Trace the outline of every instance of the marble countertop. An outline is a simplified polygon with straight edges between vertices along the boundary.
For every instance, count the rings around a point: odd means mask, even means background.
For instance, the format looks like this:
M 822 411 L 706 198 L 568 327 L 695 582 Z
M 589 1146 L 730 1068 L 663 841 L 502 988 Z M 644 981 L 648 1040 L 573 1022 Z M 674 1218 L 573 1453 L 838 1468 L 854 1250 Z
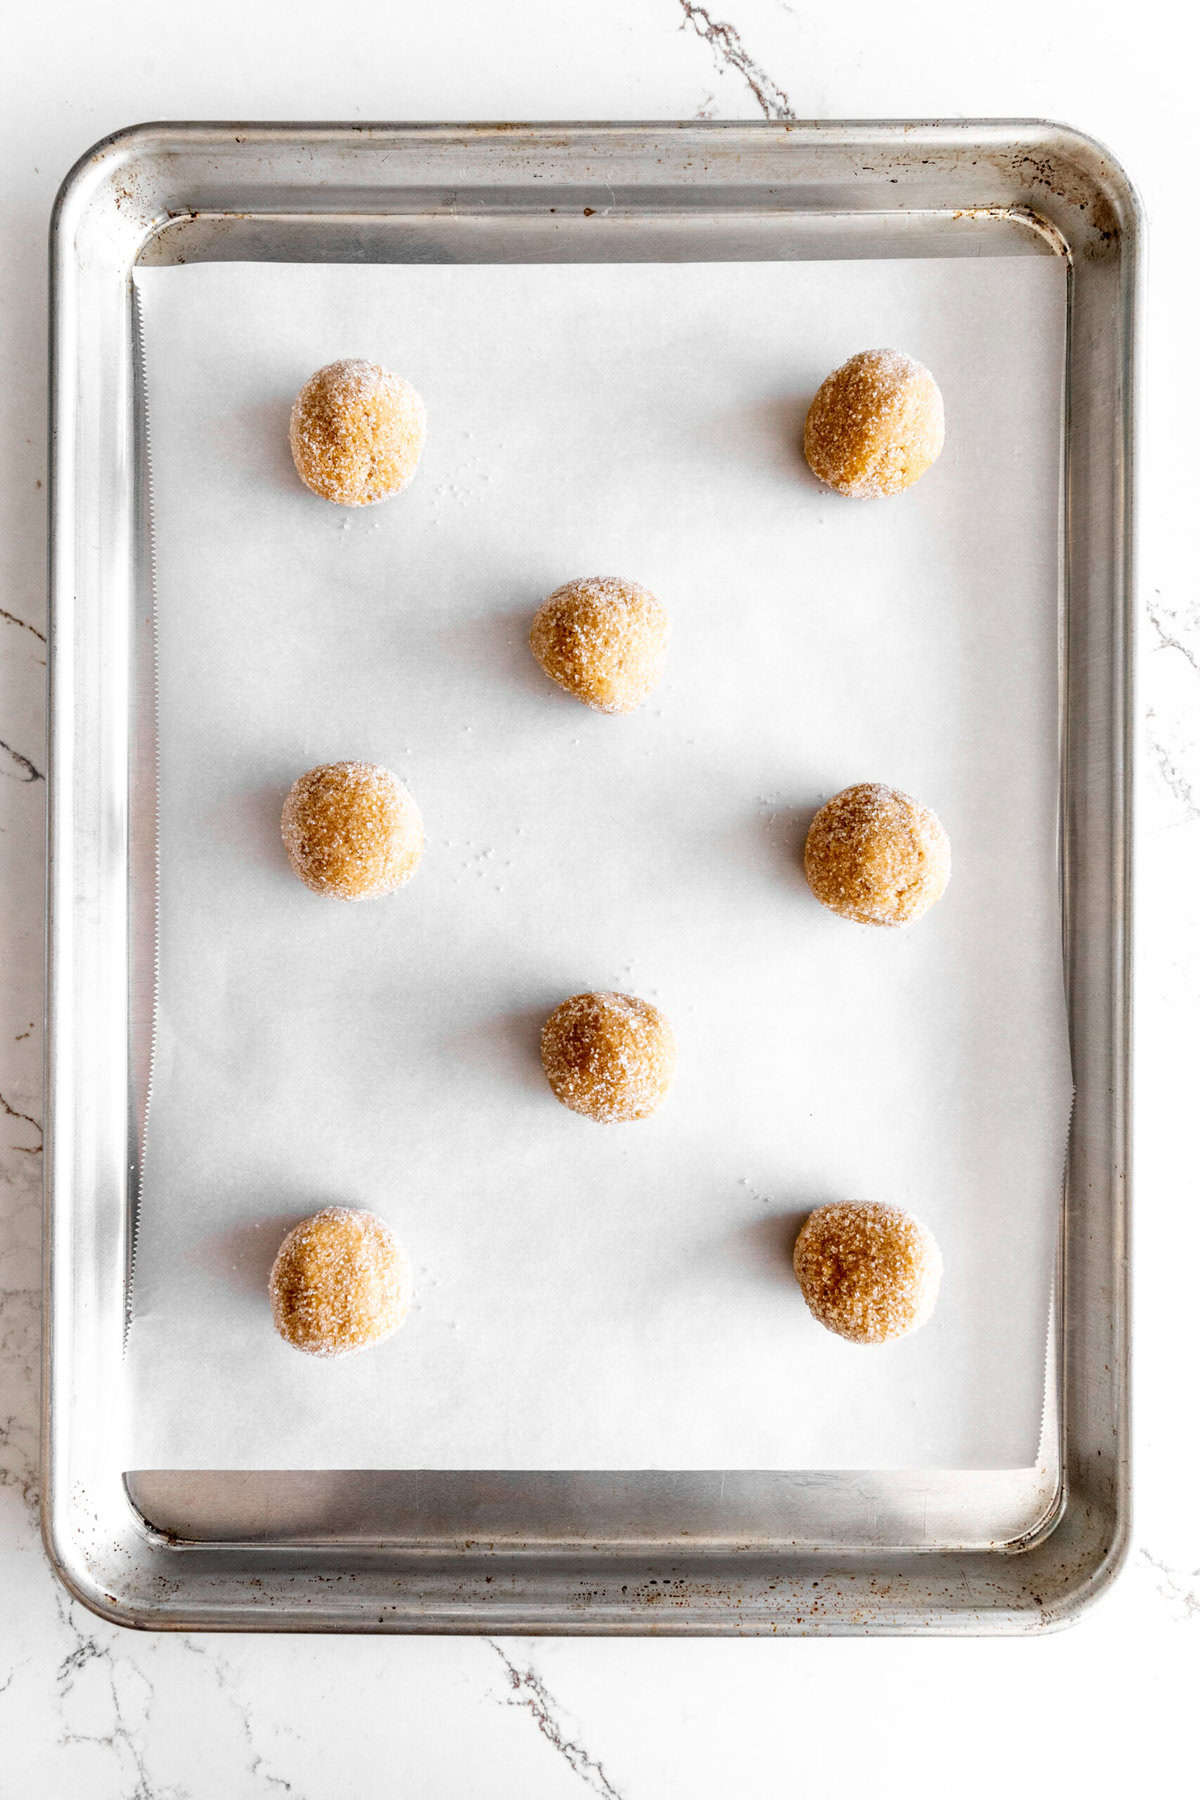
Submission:
M 0 560 L 0 1592 L 0 1794 L 97 1800 L 189 1800 L 193 1796 L 546 1796 L 764 1795 L 784 1787 L 853 1794 L 940 1792 L 965 1781 L 976 1794 L 1151 1790 L 1193 1760 L 1191 1715 L 1200 1663 L 1200 1466 L 1187 1361 L 1200 1227 L 1184 1124 L 1194 1106 L 1194 1029 L 1200 992 L 1200 622 L 1193 524 L 1200 481 L 1193 319 L 1200 248 L 1189 218 L 1200 132 L 1194 99 L 1195 21 L 1161 2 L 1047 0 L 1033 21 L 941 0 L 899 9 L 875 0 L 820 10 L 784 0 L 528 0 L 523 8 L 450 0 L 433 9 L 387 0 L 324 8 L 314 0 L 212 0 L 184 16 L 145 0 L 50 0 L 9 14 L 4 35 L 15 82 L 0 123 L 6 177 L 0 197 Z M 1106 140 L 1140 185 L 1152 230 L 1141 475 L 1142 712 L 1144 721 L 1139 837 L 1136 1291 L 1136 1509 L 1134 1549 L 1116 1588 L 1072 1630 L 1037 1641 L 603 1641 L 144 1636 L 105 1626 L 67 1598 L 42 1557 L 36 1519 L 41 1177 L 42 845 L 44 793 L 46 221 L 59 179 L 78 154 L 106 131 L 143 118 L 445 118 L 932 117 L 1053 116 Z

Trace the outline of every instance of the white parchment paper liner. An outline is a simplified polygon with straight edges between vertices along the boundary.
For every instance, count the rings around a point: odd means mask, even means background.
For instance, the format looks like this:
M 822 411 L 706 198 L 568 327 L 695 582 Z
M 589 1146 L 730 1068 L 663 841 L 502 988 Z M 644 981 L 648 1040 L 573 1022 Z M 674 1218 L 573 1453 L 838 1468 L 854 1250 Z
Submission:
M 130 1347 L 130 1467 L 1023 1467 L 1035 1456 L 1068 1101 L 1057 872 L 1057 539 L 1065 269 L 1051 258 L 835 264 L 414 267 L 193 266 L 140 273 L 155 484 L 161 880 L 158 1028 Z M 297 1216 L 331 1201 L 372 1207 L 391 1220 L 414 1256 L 417 1304 L 404 1331 L 375 1353 L 329 1364 L 298 1356 L 272 1335 L 264 1287 L 276 1244 Z M 789 1247 L 803 1209 L 830 1197 L 880 1197 L 912 1208 L 937 1231 L 947 1270 L 935 1319 L 914 1338 L 877 1351 L 842 1344 L 811 1321 L 790 1274 Z M 854 504 L 817 487 L 798 454 L 804 407 L 821 378 L 855 348 L 898 344 L 933 367 L 947 397 L 948 447 L 935 471 L 901 500 Z M 820 800 L 859 779 L 890 780 L 935 806 L 951 834 L 955 874 L 944 902 L 904 933 L 846 926 L 812 901 L 799 868 L 803 829 Z M 316 899 L 289 875 L 277 832 L 282 795 L 304 767 L 347 756 L 381 761 L 408 780 L 427 819 L 429 849 L 416 881 L 393 900 L 353 907 Z M 321 504 L 296 481 L 285 442 L 289 401 L 313 368 L 347 353 L 377 358 L 415 382 L 430 409 L 427 455 L 406 496 L 360 513 Z M 525 647 L 532 610 L 564 578 L 617 571 L 649 584 L 672 610 L 675 640 L 661 693 L 627 720 L 592 715 L 546 682 Z M 558 999 L 586 987 L 626 987 L 665 1007 L 681 1043 L 677 1088 L 655 1120 L 597 1128 L 554 1104 L 539 1069 L 536 1030 Z

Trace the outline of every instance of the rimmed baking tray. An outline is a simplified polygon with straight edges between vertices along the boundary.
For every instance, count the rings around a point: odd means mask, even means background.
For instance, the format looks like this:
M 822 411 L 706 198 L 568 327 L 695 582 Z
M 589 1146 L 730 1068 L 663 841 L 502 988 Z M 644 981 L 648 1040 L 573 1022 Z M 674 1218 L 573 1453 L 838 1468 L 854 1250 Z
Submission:
M 1132 489 L 1139 214 L 1131 184 L 1103 149 L 1073 131 L 1034 121 L 956 124 L 405 126 L 148 125 L 106 139 L 66 179 L 53 223 L 51 765 L 44 1525 L 51 1559 L 73 1593 L 110 1619 L 151 1628 L 620 1632 L 1027 1632 L 1065 1622 L 1112 1577 L 1128 1535 L 1127 1238 Z M 118 1454 L 128 1256 L 139 1174 L 138 1118 L 148 1049 L 147 684 L 142 639 L 150 582 L 143 419 L 138 397 L 131 273 L 137 265 L 194 260 L 503 261 L 1009 256 L 1065 258 L 1068 301 L 1062 563 L 1063 941 L 1076 1100 L 1065 1187 L 1045 1454 L 1033 1470 L 518 1474 L 372 1471 L 127 1471 Z

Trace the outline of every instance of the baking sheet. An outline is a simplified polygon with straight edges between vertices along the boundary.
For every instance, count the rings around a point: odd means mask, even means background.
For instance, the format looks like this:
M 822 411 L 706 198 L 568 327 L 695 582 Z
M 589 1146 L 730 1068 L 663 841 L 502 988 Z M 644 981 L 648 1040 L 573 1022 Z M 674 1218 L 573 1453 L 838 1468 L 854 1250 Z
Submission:
M 1065 266 L 1050 258 L 843 264 L 381 267 L 203 265 L 140 272 L 154 492 L 160 733 L 160 988 L 130 1348 L 130 1467 L 1017 1467 L 1035 1458 L 1068 1100 L 1057 878 L 1057 545 Z M 391 1218 L 415 1258 L 417 1302 L 404 1332 L 371 1355 L 328 1364 L 298 1357 L 271 1334 L 264 1280 L 280 1236 L 298 1215 L 336 1199 Z M 841 1344 L 811 1321 L 790 1275 L 789 1244 L 805 1207 L 836 1196 L 887 1198 L 917 1210 L 937 1231 L 948 1266 L 938 1313 L 914 1339 L 877 1351 Z M 805 404 L 822 376 L 855 348 L 891 341 L 929 362 L 946 391 L 949 443 L 938 468 L 902 501 L 856 506 L 816 487 L 797 453 Z M 804 825 L 823 797 L 858 779 L 889 779 L 938 808 L 955 848 L 953 884 L 931 916 L 903 934 L 850 927 L 816 906 L 798 868 Z M 387 762 L 408 780 L 426 816 L 429 849 L 413 886 L 387 902 L 348 908 L 310 896 L 289 874 L 277 834 L 283 792 L 302 768 L 346 755 Z M 409 375 L 427 398 L 431 433 L 420 475 L 399 501 L 349 514 L 307 496 L 289 466 L 286 410 L 310 370 L 346 353 L 372 356 Z M 571 574 L 624 571 L 660 592 L 676 624 L 667 681 L 643 712 L 622 721 L 588 713 L 545 682 L 526 650 L 527 623 L 542 596 Z M 537 1026 L 566 993 L 609 985 L 644 993 L 668 1010 L 680 1040 L 680 1076 L 657 1119 L 605 1131 L 555 1106 L 539 1072 Z

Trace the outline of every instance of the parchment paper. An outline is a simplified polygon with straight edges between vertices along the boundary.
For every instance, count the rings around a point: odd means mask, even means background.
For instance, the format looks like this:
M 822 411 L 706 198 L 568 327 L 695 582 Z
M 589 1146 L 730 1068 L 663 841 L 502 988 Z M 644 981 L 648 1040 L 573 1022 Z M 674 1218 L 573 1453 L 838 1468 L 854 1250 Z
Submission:
M 142 272 L 158 598 L 161 976 L 131 1340 L 130 1466 L 589 1468 L 1023 1466 L 1035 1460 L 1068 1104 L 1057 869 L 1056 537 L 1065 268 L 1050 258 L 763 265 L 190 267 Z M 403 1332 L 371 1354 L 325 1364 L 290 1351 L 271 1331 L 265 1276 L 282 1233 L 300 1215 L 333 1201 L 379 1210 L 411 1249 L 417 1303 Z M 833 1197 L 881 1198 L 913 1209 L 937 1231 L 947 1270 L 935 1318 L 914 1338 L 880 1350 L 843 1344 L 811 1320 L 790 1272 L 790 1245 L 804 1209 Z M 797 448 L 806 405 L 821 378 L 856 348 L 902 346 L 932 366 L 945 390 L 949 442 L 939 465 L 902 500 L 852 504 L 813 482 Z M 800 872 L 802 836 L 816 804 L 862 778 L 910 789 L 938 810 L 953 840 L 954 878 L 942 904 L 907 932 L 851 927 L 818 907 Z M 408 781 L 425 815 L 429 847 L 416 881 L 394 899 L 351 907 L 311 896 L 288 871 L 277 829 L 285 789 L 309 765 L 350 756 L 383 762 Z M 377 359 L 412 379 L 429 405 L 429 445 L 408 494 L 358 513 L 317 501 L 295 479 L 286 439 L 289 402 L 312 369 L 349 353 Z M 675 636 L 663 689 L 634 717 L 603 718 L 560 694 L 531 662 L 526 630 L 543 595 L 572 575 L 616 572 L 649 584 L 671 609 Z M 610 986 L 663 1005 L 680 1039 L 676 1089 L 652 1122 L 599 1128 L 554 1103 L 537 1059 L 541 1020 L 568 993 Z

